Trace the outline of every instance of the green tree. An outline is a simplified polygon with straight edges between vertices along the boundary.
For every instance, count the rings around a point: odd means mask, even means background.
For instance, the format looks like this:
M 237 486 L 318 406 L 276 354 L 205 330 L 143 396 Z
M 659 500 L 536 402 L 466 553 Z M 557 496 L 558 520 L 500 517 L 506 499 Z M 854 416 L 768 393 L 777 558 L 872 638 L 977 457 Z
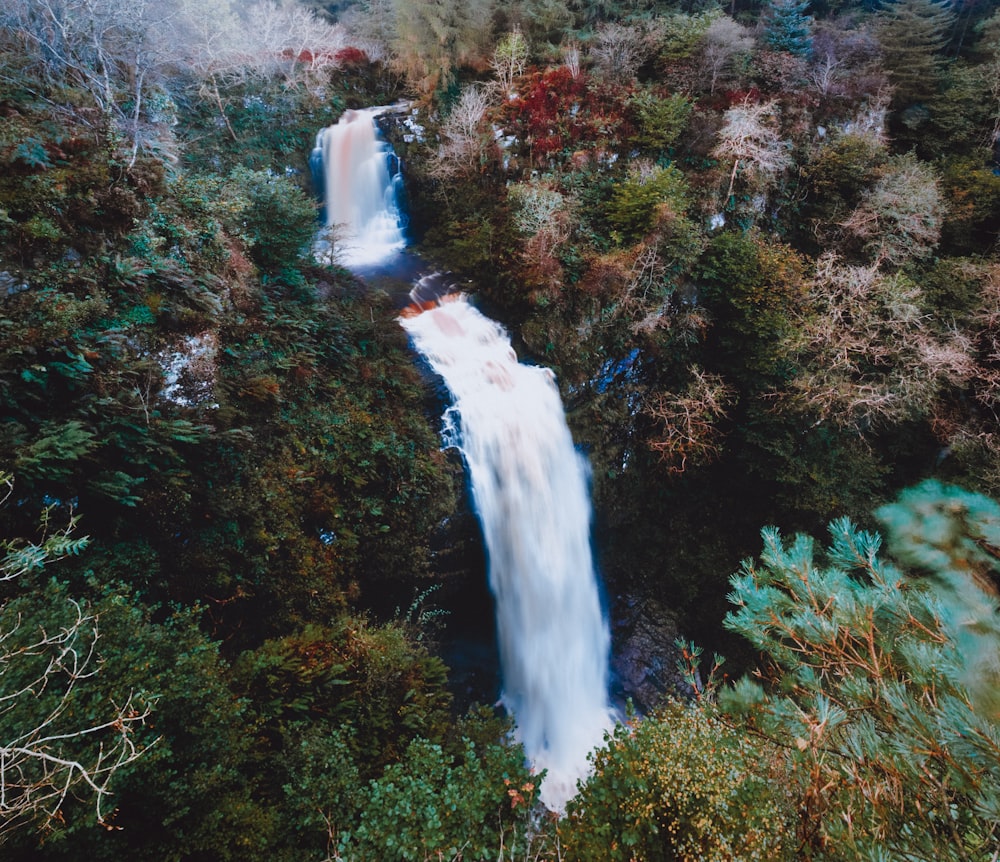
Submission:
M 759 561 L 747 561 L 731 581 L 734 610 L 726 617 L 726 626 L 747 638 L 768 659 L 760 674 L 763 684 L 745 678 L 721 698 L 724 707 L 743 715 L 752 730 L 795 751 L 806 780 L 800 807 L 799 858 L 842 859 L 986 860 L 997 846 L 1000 817 L 1000 746 L 994 714 L 982 708 L 963 685 L 966 663 L 961 644 L 952 635 L 950 620 L 969 608 L 927 580 L 914 579 L 882 557 L 880 536 L 860 530 L 845 517 L 830 524 L 830 547 L 819 551 L 811 537 L 799 535 L 787 543 L 774 527 L 763 530 L 764 551 Z M 894 544 L 949 584 L 964 576 L 961 546 L 996 533 L 997 506 L 928 484 L 883 514 L 897 537 Z M 996 597 L 978 604 L 982 638 L 976 645 L 995 658 L 1000 645 Z M 977 553 L 978 563 L 996 571 L 995 553 Z M 954 514 L 961 495 L 961 516 Z
M 270 273 L 293 267 L 304 257 L 317 228 L 317 214 L 315 204 L 301 189 L 285 178 L 272 175 L 269 171 L 252 171 L 238 167 L 229 177 L 230 195 L 242 204 L 237 223 L 232 226 L 235 232 L 242 233 L 249 245 L 251 257 L 261 268 Z
M 787 52 L 797 56 L 809 56 L 812 51 L 812 37 L 811 32 L 812 18 L 805 13 L 810 0 L 769 0 L 763 14 L 764 30 L 763 40 L 767 46 L 774 50 Z
M 772 375 L 778 372 L 786 352 L 781 340 L 791 333 L 795 313 L 802 304 L 807 292 L 803 260 L 792 248 L 773 241 L 758 233 L 725 232 L 713 237 L 699 263 L 699 280 L 704 287 L 705 303 L 714 316 L 714 325 L 710 336 L 722 349 L 719 354 L 729 378 L 743 380 L 750 389 L 758 391 L 764 381 L 762 374 Z
M 489 36 L 489 8 L 485 0 L 461 0 L 455 3 L 448 0 L 392 0 L 395 33 L 391 45 L 398 65 L 415 88 L 423 95 L 446 90 L 453 82 L 456 70 L 462 65 L 474 58 L 479 59 L 487 52 L 486 43 Z
M 608 205 L 607 220 L 621 242 L 634 242 L 652 229 L 658 219 L 666 212 L 683 217 L 688 205 L 688 189 L 683 173 L 674 166 L 637 172 L 625 182 L 617 186 Z
M 843 134 L 816 148 L 809 160 L 801 169 L 807 196 L 803 208 L 803 214 L 811 228 L 807 240 L 811 242 L 813 235 L 818 238 L 820 247 L 830 245 L 841 229 L 840 224 L 860 202 L 863 196 L 875 183 L 888 156 L 885 146 L 867 135 Z
M 676 145 L 688 123 L 693 109 L 693 103 L 682 94 L 678 93 L 663 97 L 650 90 L 642 90 L 629 102 L 629 108 L 635 114 L 637 130 L 630 143 L 654 155 L 666 154 Z
M 398 625 L 372 626 L 362 620 L 345 618 L 333 626 L 307 626 L 303 631 L 269 641 L 253 652 L 244 653 L 234 665 L 234 686 L 243 690 L 261 722 L 262 731 L 277 741 L 295 722 L 320 721 L 334 727 L 347 726 L 355 730 L 356 759 L 366 778 L 377 774 L 383 766 L 400 758 L 410 740 L 419 735 L 436 741 L 446 736 L 451 697 L 446 688 L 445 664 L 408 638 Z
M 493 13 L 495 22 L 506 16 L 510 23 L 519 25 L 530 44 L 559 44 L 566 34 L 572 33 L 573 23 L 573 15 L 568 7 L 567 0 L 516 0 L 516 2 L 494 4 Z
M 878 35 L 882 46 L 883 60 L 895 88 L 893 99 L 895 105 L 901 107 L 926 100 L 935 92 L 945 60 L 942 52 L 947 45 L 953 24 L 953 14 L 945 3 L 934 0 L 895 0 L 879 17 Z
M 978 711 L 1000 721 L 1000 557 L 1000 505 L 990 498 L 930 479 L 902 492 L 895 502 L 880 507 L 875 514 L 884 529 L 887 551 L 916 578 L 924 579 L 940 600 L 941 623 L 961 655 L 963 666 L 959 678 Z
M 122 584 L 99 586 L 92 580 L 93 612 L 101 620 L 101 673 L 88 683 L 91 690 L 73 700 L 73 710 L 85 716 L 117 692 L 134 692 L 133 703 L 154 703 L 154 717 L 135 733 L 135 744 L 147 747 L 145 755 L 118 772 L 115 785 L 113 829 L 94 828 L 78 802 L 67 810 L 65 819 L 45 834 L 20 836 L 14 848 L 22 854 L 13 858 L 48 860 L 113 860 L 127 858 L 245 860 L 269 858 L 265 848 L 274 843 L 277 812 L 261 805 L 258 787 L 258 743 L 248 705 L 229 688 L 229 665 L 219 654 L 219 647 L 198 630 L 198 609 L 171 612 L 161 608 L 143 607 L 134 593 Z M 38 616 L 43 608 L 66 605 L 67 586 L 53 582 L 16 606 L 28 620 Z
M 509 96 L 513 91 L 514 81 L 523 74 L 526 62 L 529 55 L 529 47 L 527 41 L 522 33 L 519 25 L 515 25 L 498 43 L 493 53 L 491 64 L 495 74 L 498 86 L 505 97 Z
M 112 788 L 146 747 L 135 736 L 151 713 L 149 701 L 125 685 L 111 695 L 97 649 L 100 613 L 62 593 L 50 590 L 42 602 L 37 595 L 21 595 L 0 605 L 0 845 L 18 831 L 47 830 L 64 821 L 75 805 L 93 806 L 87 821 L 105 823 L 113 811 Z M 58 528 L 52 523 L 54 506 L 43 511 L 39 540 L 0 539 L 0 582 L 28 579 L 64 557 L 81 553 L 88 538 L 72 538 L 76 517 Z M 0 470 L 1 504 L 11 495 L 14 483 L 10 474 Z
M 972 255 L 989 246 L 1000 233 L 1000 174 L 993 172 L 985 159 L 976 156 L 967 158 L 949 158 L 943 163 L 942 178 L 942 188 L 948 205 L 942 230 L 942 247 L 950 249 L 951 253 L 962 252 Z

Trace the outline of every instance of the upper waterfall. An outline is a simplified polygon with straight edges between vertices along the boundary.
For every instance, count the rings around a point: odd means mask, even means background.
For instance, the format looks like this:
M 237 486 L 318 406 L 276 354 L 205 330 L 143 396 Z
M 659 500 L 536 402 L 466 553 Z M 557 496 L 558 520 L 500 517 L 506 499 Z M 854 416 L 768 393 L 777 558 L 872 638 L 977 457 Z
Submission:
M 515 717 L 516 733 L 534 767 L 549 771 L 540 791 L 543 803 L 560 812 L 588 770 L 587 755 L 602 742 L 604 733 L 613 723 L 607 692 L 609 633 L 602 611 L 590 545 L 589 465 L 573 444 L 553 375 L 548 369 L 520 364 L 502 327 L 481 314 L 462 296 L 400 321 L 418 349 L 443 379 L 454 400 L 445 415 L 445 442 L 459 447 L 465 459 L 489 557 L 489 583 L 495 599 L 502 678 L 502 702 Z
M 360 110 L 346 110 L 338 123 L 319 131 L 313 156 L 321 158 L 324 196 L 327 226 L 334 229 L 332 259 L 349 268 L 363 268 L 378 264 L 405 247 L 404 222 L 399 203 L 402 182 L 396 157 L 391 148 L 382 138 L 374 119 L 392 108 L 377 107 Z

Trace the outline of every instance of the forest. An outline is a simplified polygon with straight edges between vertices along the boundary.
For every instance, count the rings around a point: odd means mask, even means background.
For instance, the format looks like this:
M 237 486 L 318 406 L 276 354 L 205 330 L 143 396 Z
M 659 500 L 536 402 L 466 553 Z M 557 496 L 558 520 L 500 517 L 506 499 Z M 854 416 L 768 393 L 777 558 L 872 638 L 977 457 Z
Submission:
M 379 862 L 756 860 L 983 862 L 1000 858 L 1000 380 L 1000 10 L 986 0 L 0 0 L 0 854 L 4 859 Z M 317 133 L 350 109 L 400 102 L 380 123 L 403 165 L 411 248 L 508 328 L 519 355 L 554 371 L 576 444 L 590 461 L 594 548 L 605 593 L 622 714 L 565 813 L 552 813 L 489 683 L 460 684 L 445 645 L 482 598 L 483 556 L 461 461 L 440 439 L 441 395 L 407 343 L 395 287 L 356 275 L 316 253 L 325 230 L 309 161 Z

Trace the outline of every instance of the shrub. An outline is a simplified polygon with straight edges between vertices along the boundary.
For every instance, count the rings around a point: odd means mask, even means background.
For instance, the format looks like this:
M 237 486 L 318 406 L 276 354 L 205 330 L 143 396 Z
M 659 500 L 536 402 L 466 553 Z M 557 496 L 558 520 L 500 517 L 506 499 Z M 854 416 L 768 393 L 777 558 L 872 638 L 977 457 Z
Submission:
M 443 663 L 409 640 L 398 626 L 371 627 L 359 620 L 343 619 L 334 627 L 308 626 L 301 632 L 267 642 L 256 651 L 244 653 L 234 667 L 234 677 L 243 685 L 261 719 L 275 737 L 291 723 L 307 720 L 349 725 L 356 729 L 359 759 L 370 776 L 388 761 L 399 757 L 410 739 L 419 734 L 439 740 L 446 727 L 450 696 L 445 688 L 445 669 Z
M 619 726 L 594 757 L 594 773 L 568 807 L 568 817 L 559 829 L 566 859 L 575 862 L 676 862 L 772 859 L 792 859 L 791 827 L 795 816 L 788 797 L 781 789 L 781 758 L 776 749 L 735 731 L 718 718 L 710 707 L 671 702 L 646 719 Z
M 256 739 L 243 701 L 233 695 L 227 684 L 229 669 L 215 645 L 197 630 L 198 610 L 169 612 L 163 609 L 138 608 L 134 592 L 120 584 L 107 586 L 92 607 L 101 624 L 98 650 L 101 658 L 100 673 L 77 692 L 68 714 L 80 716 L 99 715 L 99 707 L 133 692 L 132 704 L 154 704 L 152 719 L 132 734 L 134 744 L 147 747 L 143 757 L 119 769 L 114 790 L 114 816 L 110 830 L 93 828 L 76 800 L 68 799 L 65 819 L 48 834 L 26 835 L 15 846 L 25 854 L 12 858 L 106 860 L 128 858 L 177 859 L 187 857 L 238 860 L 262 858 L 254 853 L 268 842 L 269 814 L 252 799 L 253 778 L 249 754 Z M 66 586 L 53 582 L 12 609 L 27 619 L 49 615 L 47 609 L 65 604 Z M 45 625 L 62 624 L 50 618 Z
M 673 166 L 637 172 L 625 182 L 616 187 L 608 206 L 607 220 L 622 242 L 633 242 L 651 230 L 662 210 L 666 210 L 676 215 L 682 215 L 688 206 L 688 189 L 683 173 Z
M 387 768 L 384 774 L 360 794 L 361 816 L 354 830 L 340 835 L 340 857 L 346 860 L 379 860 L 383 862 L 422 862 L 429 859 L 491 860 L 510 852 L 510 858 L 520 858 L 528 840 L 528 815 L 540 782 L 527 771 L 522 749 L 496 743 L 478 748 L 472 741 L 463 738 L 461 755 L 453 756 L 424 739 L 412 741 L 402 761 Z
M 690 381 L 681 393 L 657 392 L 643 404 L 643 413 L 653 421 L 655 430 L 646 444 L 658 454 L 670 473 L 680 474 L 688 467 L 713 461 L 718 457 L 721 449 L 721 434 L 719 426 L 734 399 L 734 392 L 719 375 L 706 374 L 693 365 L 689 370 Z
M 273 272 L 295 266 L 303 256 L 317 230 L 317 214 L 315 204 L 303 191 L 290 181 L 266 171 L 253 171 L 238 167 L 229 177 L 232 192 L 243 199 L 241 225 L 237 229 L 249 244 L 251 257 L 264 271 Z
M 575 76 L 566 65 L 540 73 L 525 75 L 519 90 L 520 97 L 506 102 L 502 110 L 506 117 L 505 128 L 522 141 L 530 141 L 533 156 L 540 159 L 549 157 L 564 150 L 571 151 L 598 146 L 615 146 L 626 129 L 623 102 L 628 92 L 622 87 L 593 85 L 582 75 Z

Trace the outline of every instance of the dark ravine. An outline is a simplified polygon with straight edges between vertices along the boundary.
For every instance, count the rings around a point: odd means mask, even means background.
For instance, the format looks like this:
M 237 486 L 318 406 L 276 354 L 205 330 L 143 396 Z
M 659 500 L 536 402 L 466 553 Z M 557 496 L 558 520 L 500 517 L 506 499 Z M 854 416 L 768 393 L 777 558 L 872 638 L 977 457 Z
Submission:
M 472 501 L 466 493 L 456 515 L 441 526 L 435 539 L 432 576 L 443 588 L 428 599 L 428 608 L 410 609 L 419 617 L 424 612 L 441 625 L 435 635 L 439 640 L 439 651 L 451 669 L 451 686 L 459 711 L 475 702 L 488 703 L 505 699 L 501 656 L 512 647 L 498 644 L 494 616 L 499 610 L 486 585 L 490 561 L 481 548 L 485 537 L 476 522 Z M 610 695 L 623 714 L 627 704 L 642 713 L 654 707 L 665 694 L 684 692 L 684 683 L 675 667 L 677 627 L 674 617 L 657 602 L 624 595 L 610 604 L 610 637 L 615 650 L 610 665 L 600 676 L 610 673 Z M 351 227 L 358 245 L 373 252 L 362 259 L 344 261 L 368 285 L 387 292 L 408 315 L 436 307 L 442 299 L 468 286 L 451 273 L 434 272 L 419 255 L 383 242 L 388 226 L 388 233 L 404 231 L 404 208 L 397 200 L 404 185 L 393 171 L 379 170 L 382 184 L 350 192 L 371 194 L 383 201 L 381 213 L 372 215 L 380 206 L 373 203 L 357 208 L 371 216 L 364 219 L 375 237 L 369 244 L 365 224 Z M 325 144 L 314 153 L 313 166 L 317 169 L 316 153 L 352 165 L 375 162 L 394 166 L 398 164 L 374 128 L 376 121 L 398 135 L 406 114 L 394 109 L 372 109 L 364 114 L 352 114 L 351 134 L 336 136 L 341 126 L 331 127 L 318 137 Z M 428 409 L 440 416 L 450 397 L 437 375 L 428 366 L 426 377 L 431 396 Z M 555 726 L 542 731 L 532 756 L 541 757 Z M 324 182 L 325 196 L 338 194 L 337 182 L 327 169 Z M 517 711 L 526 709 L 520 693 L 506 703 Z M 371 121 L 373 134 L 363 134 L 354 129 L 361 121 Z M 599 720 L 591 744 L 598 742 L 606 724 Z M 371 149 L 372 155 L 334 149 L 338 147 Z M 546 688 L 565 676 L 565 667 L 546 683 Z M 567 791 L 550 803 L 562 808 Z M 543 546 L 553 545 L 554 538 L 542 539 Z M 338 212 L 348 213 L 350 209 L 340 203 Z M 573 779 L 569 777 L 562 785 L 572 787 Z M 560 700 L 571 697 L 567 690 Z M 605 690 L 607 681 L 597 685 Z
M 516 721 L 517 735 L 534 767 L 549 770 L 542 797 L 548 806 L 561 811 L 588 769 L 587 757 L 615 722 L 609 700 L 611 633 L 600 598 L 590 543 L 589 467 L 574 447 L 551 371 L 518 363 L 503 327 L 480 314 L 459 291 L 457 279 L 446 273 L 420 274 L 420 258 L 402 251 L 403 219 L 396 201 L 401 178 L 384 166 L 395 161 L 374 124 L 384 108 L 355 113 L 321 133 L 328 224 L 346 225 L 327 254 L 398 299 L 408 278 L 410 287 L 401 322 L 432 371 L 442 376 L 454 404 L 444 411 L 445 443 L 460 450 L 468 470 L 472 501 L 481 523 L 492 602 L 475 586 L 449 590 L 454 620 L 442 640 L 443 653 L 455 670 L 454 685 L 461 701 L 495 695 L 499 654 L 499 699 Z M 628 604 L 628 616 L 616 634 L 622 650 L 614 669 L 618 699 L 647 710 L 674 683 L 659 656 L 667 638 L 633 602 Z M 345 194 L 371 197 L 350 207 L 342 198 Z M 439 549 L 436 563 L 447 566 L 448 545 Z M 486 612 L 495 610 L 497 625 L 484 624 Z M 346 182 L 360 172 L 365 182 Z

